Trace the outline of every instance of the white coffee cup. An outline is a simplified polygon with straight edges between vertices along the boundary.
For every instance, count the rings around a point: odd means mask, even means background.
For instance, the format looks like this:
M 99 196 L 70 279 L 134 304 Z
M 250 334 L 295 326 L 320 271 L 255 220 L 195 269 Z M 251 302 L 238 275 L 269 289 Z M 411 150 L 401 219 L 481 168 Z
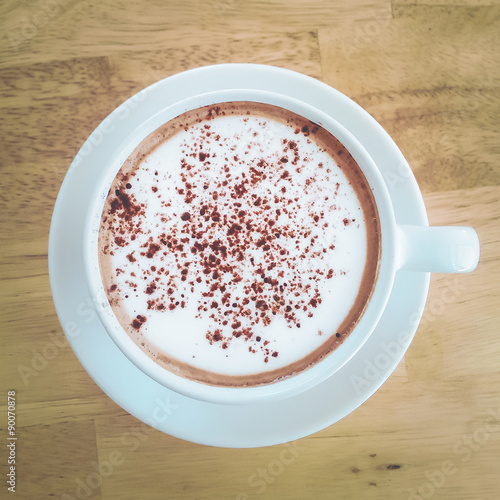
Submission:
M 292 396 L 315 386 L 337 371 L 354 356 L 374 330 L 389 300 L 395 277 L 397 272 L 470 272 L 476 267 L 479 257 L 479 244 L 476 232 L 470 227 L 435 227 L 400 225 L 396 223 L 393 207 L 386 183 L 378 167 L 360 142 L 334 118 L 316 107 L 287 95 L 253 88 L 222 89 L 188 96 L 162 109 L 152 109 L 142 114 L 142 119 L 117 147 L 103 168 L 101 177 L 96 180 L 96 188 L 88 212 L 86 233 L 88 238 L 83 252 L 89 289 L 95 300 L 97 312 L 108 334 L 131 362 L 156 381 L 172 390 L 189 397 L 215 403 L 239 404 L 268 399 L 276 399 Z M 115 316 L 107 298 L 100 275 L 97 239 L 101 215 L 110 185 L 125 159 L 142 140 L 164 123 L 186 111 L 207 105 L 229 101 L 252 101 L 275 105 L 292 111 L 320 125 L 331 133 L 347 148 L 362 170 L 373 192 L 378 209 L 381 231 L 381 256 L 377 282 L 371 299 L 360 321 L 341 346 L 309 369 L 275 383 L 253 387 L 224 387 L 208 385 L 185 378 L 163 368 L 141 350 L 124 330 Z M 115 111 L 126 109 L 127 102 Z M 225 75 L 220 74 L 221 82 Z

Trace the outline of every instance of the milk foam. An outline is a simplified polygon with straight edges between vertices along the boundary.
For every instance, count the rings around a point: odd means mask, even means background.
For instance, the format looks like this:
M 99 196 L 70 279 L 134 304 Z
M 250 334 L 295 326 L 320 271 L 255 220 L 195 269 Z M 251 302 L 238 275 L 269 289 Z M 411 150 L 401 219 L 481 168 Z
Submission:
M 160 363 L 186 374 L 201 370 L 213 375 L 251 377 L 293 366 L 293 372 L 307 367 L 299 364 L 327 344 L 330 351 L 350 333 L 370 295 L 370 289 L 356 310 L 367 258 L 367 227 L 356 184 L 329 148 L 315 139 L 318 127 L 280 116 L 244 114 L 222 104 L 218 115 L 213 108 L 192 123 L 180 118 L 155 135 L 156 147 L 136 152 L 115 179 L 106 203 L 100 230 L 101 271 L 108 296 L 117 317 L 136 343 Z M 348 154 L 345 150 L 337 151 L 339 159 Z

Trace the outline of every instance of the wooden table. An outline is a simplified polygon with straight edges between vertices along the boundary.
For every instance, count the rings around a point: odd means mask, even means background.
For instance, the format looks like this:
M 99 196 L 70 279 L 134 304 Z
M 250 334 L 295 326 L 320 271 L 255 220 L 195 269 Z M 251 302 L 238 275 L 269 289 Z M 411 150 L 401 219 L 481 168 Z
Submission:
M 499 253 L 500 181 L 499 150 L 500 86 L 500 2 L 496 0 L 443 0 L 433 7 L 430 0 L 340 0 L 273 0 L 266 2 L 235 0 L 182 1 L 48 0 L 18 2 L 6 0 L 1 5 L 1 177 L 0 208 L 2 350 L 1 377 L 1 498 L 7 498 L 7 390 L 16 390 L 16 495 L 23 499 L 255 499 L 499 499 L 500 408 Z M 337 424 L 292 444 L 285 461 L 285 445 L 247 450 L 211 448 L 182 441 L 142 425 L 103 393 L 84 370 L 65 341 L 51 298 L 47 266 L 47 240 L 53 205 L 69 164 L 89 134 L 116 106 L 148 84 L 188 68 L 223 62 L 265 63 L 296 70 L 326 82 L 358 102 L 386 128 L 406 156 L 423 191 L 431 225 L 469 225 L 477 228 L 483 252 L 476 272 L 461 276 L 433 275 L 427 308 L 416 338 L 394 374 L 370 400 Z

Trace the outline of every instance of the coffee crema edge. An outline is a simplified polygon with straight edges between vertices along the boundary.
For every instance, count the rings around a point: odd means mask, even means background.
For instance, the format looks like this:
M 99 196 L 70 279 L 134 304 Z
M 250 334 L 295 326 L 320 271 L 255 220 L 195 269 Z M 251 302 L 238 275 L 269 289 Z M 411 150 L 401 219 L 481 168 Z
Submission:
M 151 351 L 157 349 L 152 343 L 153 349 L 149 348 L 147 339 L 142 334 L 142 341 L 138 342 L 129 332 L 131 322 L 133 318 L 116 317 L 123 329 L 141 350 L 160 366 L 176 375 L 207 385 L 227 387 L 253 387 L 275 383 L 296 375 L 316 365 L 327 357 L 340 346 L 356 327 L 367 308 L 374 291 L 380 265 L 381 249 L 381 233 L 378 212 L 372 191 L 361 169 L 350 153 L 338 139 L 321 126 L 293 112 L 274 105 L 242 101 L 218 103 L 187 111 L 173 118 L 148 135 L 134 150 L 122 165 L 109 190 L 105 205 L 116 184 L 127 177 L 128 173 L 133 171 L 160 145 L 174 136 L 179 131 L 177 124 L 182 120 L 188 127 L 201 121 L 213 119 L 222 107 L 225 113 L 238 116 L 253 115 L 274 120 L 281 120 L 285 125 L 290 117 L 300 130 L 307 130 L 308 135 L 313 134 L 315 143 L 326 151 L 346 177 L 356 194 L 364 216 L 366 237 L 366 261 L 357 295 L 353 304 L 342 322 L 335 332 L 317 348 L 298 360 L 283 367 L 248 375 L 228 375 L 204 370 L 160 353 L 153 355 Z M 107 266 L 101 257 L 99 261 L 101 277 L 106 291 L 112 284 L 106 279 L 112 275 L 110 262 Z M 105 209 L 101 217 L 101 228 L 105 217 Z M 115 311 L 114 304 L 110 301 L 111 308 Z M 102 238 L 99 230 L 99 243 Z

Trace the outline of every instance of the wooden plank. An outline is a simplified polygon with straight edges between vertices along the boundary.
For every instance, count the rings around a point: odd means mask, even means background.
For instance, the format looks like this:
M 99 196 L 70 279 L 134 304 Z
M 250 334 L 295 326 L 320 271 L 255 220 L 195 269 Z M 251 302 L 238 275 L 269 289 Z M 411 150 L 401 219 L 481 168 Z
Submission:
M 21 499 L 40 498 L 87 498 L 91 500 L 101 499 L 101 487 L 98 474 L 99 460 L 96 449 L 96 438 L 93 420 L 86 420 L 78 422 L 65 422 L 48 425 L 36 425 L 25 427 L 17 427 L 16 432 L 18 439 L 16 443 L 16 485 L 15 496 Z
M 351 19 L 368 19 L 382 10 L 386 11 L 391 8 L 389 1 L 364 0 L 344 1 L 332 5 L 328 0 L 299 0 L 292 2 L 281 0 L 246 2 L 239 0 L 215 0 L 202 2 L 191 0 L 185 2 L 149 3 L 147 9 L 139 2 L 128 3 L 126 7 L 116 0 L 104 2 L 65 0 L 53 0 L 56 4 L 52 10 L 44 4 L 18 5 L 13 2 L 8 3 L 0 23 L 0 31 L 6 34 L 0 56 L 1 66 L 7 66 L 73 58 L 77 55 L 91 57 L 126 50 L 137 51 L 170 49 L 197 41 L 202 42 L 213 35 L 218 38 L 244 33 L 257 39 L 269 32 L 314 31 L 320 26 L 339 26 Z M 183 31 L 176 32 L 180 27 L 184 27 Z

